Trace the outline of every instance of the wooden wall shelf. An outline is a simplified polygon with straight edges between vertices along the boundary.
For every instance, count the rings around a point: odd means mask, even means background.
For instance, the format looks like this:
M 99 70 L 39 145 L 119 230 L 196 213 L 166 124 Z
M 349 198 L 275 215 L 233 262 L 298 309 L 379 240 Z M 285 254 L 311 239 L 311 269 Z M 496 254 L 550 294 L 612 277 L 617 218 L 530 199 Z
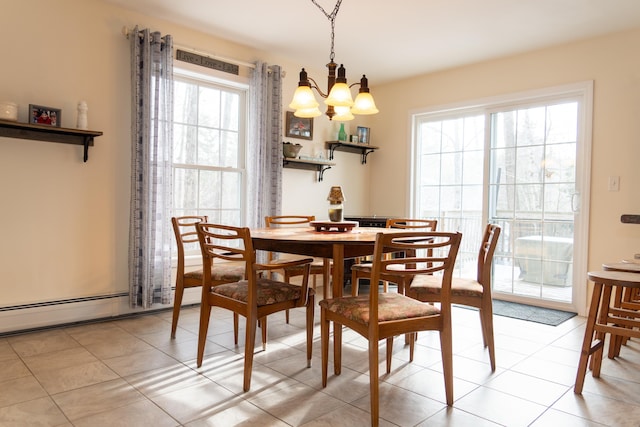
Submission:
M 318 174 L 318 181 L 322 181 L 324 172 L 336 164 L 323 161 L 317 161 L 306 159 L 283 158 L 283 167 L 293 168 L 300 169 L 310 169 L 317 170 Z
M 364 144 L 352 143 L 340 141 L 326 141 L 327 148 L 329 149 L 329 159 L 333 160 L 335 150 L 353 152 L 357 152 L 361 154 L 361 163 L 366 165 L 366 160 L 368 155 L 378 149 L 380 147 Z
M 94 145 L 94 137 L 103 135 L 103 132 L 97 131 L 75 129 L 58 127 L 47 125 L 43 125 L 13 122 L 13 121 L 0 120 L 0 136 L 13 138 L 33 140 L 80 145 L 84 147 L 84 162 L 88 161 L 88 147 Z

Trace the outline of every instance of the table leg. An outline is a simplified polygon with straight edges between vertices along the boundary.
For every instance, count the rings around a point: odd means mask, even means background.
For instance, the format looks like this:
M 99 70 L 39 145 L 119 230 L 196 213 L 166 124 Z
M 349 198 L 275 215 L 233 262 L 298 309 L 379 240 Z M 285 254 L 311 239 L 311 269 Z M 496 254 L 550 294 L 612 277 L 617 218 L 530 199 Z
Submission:
M 337 244 L 333 244 L 333 262 L 332 285 L 332 298 L 337 298 L 342 296 L 344 275 L 344 245 L 336 243 Z M 342 338 L 342 325 L 336 325 L 334 321 L 334 371 L 335 375 L 339 375 L 341 372 L 341 360 Z

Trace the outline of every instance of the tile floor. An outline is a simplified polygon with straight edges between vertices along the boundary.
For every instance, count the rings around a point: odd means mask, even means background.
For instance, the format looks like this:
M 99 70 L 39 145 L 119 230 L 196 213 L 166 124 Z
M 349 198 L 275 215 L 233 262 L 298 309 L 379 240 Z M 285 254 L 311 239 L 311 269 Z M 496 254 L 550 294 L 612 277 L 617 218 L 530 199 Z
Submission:
M 304 312 L 299 309 L 291 313 L 291 324 L 285 324 L 283 313 L 270 316 L 268 350 L 256 352 L 251 392 L 242 393 L 242 348 L 233 346 L 231 314 L 222 310 L 213 312 L 203 368 L 195 368 L 198 315 L 197 306 L 183 309 L 176 340 L 170 340 L 170 312 L 0 338 L 0 426 L 159 426 L 365 426 L 370 425 L 366 341 L 351 332 L 344 333 L 343 373 L 339 376 L 330 376 L 327 389 L 321 388 L 319 328 L 315 331 L 313 367 L 306 368 L 304 348 Z M 381 426 L 640 426 L 640 345 L 637 340 L 623 349 L 621 358 L 604 361 L 601 378 L 595 381 L 588 372 L 583 396 L 573 394 L 578 356 L 583 334 L 585 318 L 576 317 L 556 327 L 495 316 L 498 371 L 490 372 L 487 351 L 482 347 L 477 312 L 456 307 L 454 314 L 454 342 L 455 404 L 449 409 L 445 404 L 437 333 L 420 333 L 414 363 L 408 363 L 408 350 L 402 338 L 396 339 L 392 372 L 381 376 Z

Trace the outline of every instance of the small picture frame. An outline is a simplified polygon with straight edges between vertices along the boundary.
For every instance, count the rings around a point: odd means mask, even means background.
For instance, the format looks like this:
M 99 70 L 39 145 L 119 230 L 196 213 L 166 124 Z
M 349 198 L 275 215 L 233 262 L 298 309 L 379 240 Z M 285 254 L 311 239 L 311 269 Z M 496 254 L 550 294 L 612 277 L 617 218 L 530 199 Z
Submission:
M 359 139 L 358 135 L 350 135 L 350 142 L 355 144 L 359 143 Z
M 61 109 L 58 109 L 50 107 L 32 104 L 29 104 L 29 123 L 32 124 L 46 125 L 50 126 L 61 127 Z
M 313 118 L 301 118 L 294 116 L 294 112 L 288 111 L 286 113 L 286 124 L 285 133 L 286 137 L 290 137 L 309 140 L 313 140 Z
M 370 142 L 370 128 L 367 127 L 357 126 L 357 135 L 359 143 L 365 144 L 369 144 Z

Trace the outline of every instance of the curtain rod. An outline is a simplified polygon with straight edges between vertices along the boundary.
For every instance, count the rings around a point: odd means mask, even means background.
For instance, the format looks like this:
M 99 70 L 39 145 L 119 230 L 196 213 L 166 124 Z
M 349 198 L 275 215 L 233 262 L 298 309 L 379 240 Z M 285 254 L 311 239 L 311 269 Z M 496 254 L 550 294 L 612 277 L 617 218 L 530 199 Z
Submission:
M 238 60 L 225 57 L 194 49 L 194 48 L 176 44 L 174 42 L 174 48 L 176 49 L 187 50 L 193 53 L 199 54 L 214 59 L 229 63 L 236 65 L 250 68 L 255 69 L 255 64 Z M 132 31 L 124 25 L 122 29 L 122 34 L 128 39 Z

